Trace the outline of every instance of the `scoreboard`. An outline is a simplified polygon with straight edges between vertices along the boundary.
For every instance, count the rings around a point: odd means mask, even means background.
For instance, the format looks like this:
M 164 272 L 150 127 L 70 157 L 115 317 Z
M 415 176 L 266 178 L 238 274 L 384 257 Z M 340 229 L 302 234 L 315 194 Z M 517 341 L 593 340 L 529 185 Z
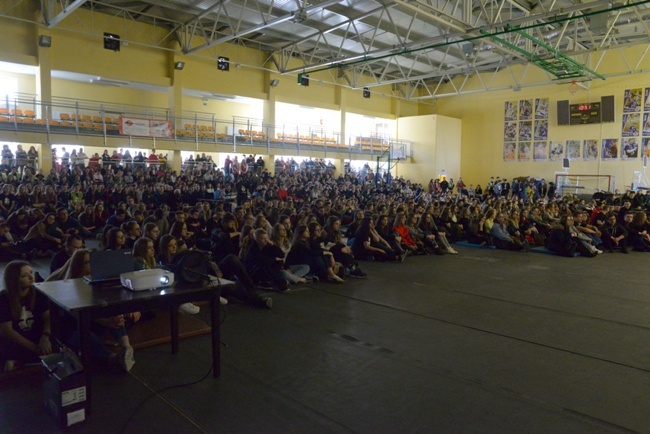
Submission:
M 592 103 L 571 104 L 569 108 L 570 110 L 570 125 L 601 123 L 601 102 L 594 102 Z

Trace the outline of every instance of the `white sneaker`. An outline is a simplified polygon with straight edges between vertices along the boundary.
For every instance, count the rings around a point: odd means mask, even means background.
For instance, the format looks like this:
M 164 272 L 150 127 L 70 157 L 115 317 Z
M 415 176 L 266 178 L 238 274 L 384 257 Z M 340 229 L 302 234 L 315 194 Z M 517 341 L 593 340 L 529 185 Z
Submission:
M 448 248 L 447 251 L 447 253 L 452 254 L 457 254 L 459 253 L 452 248 Z
M 179 306 L 179 312 L 186 315 L 194 315 L 199 313 L 200 312 L 200 308 L 192 303 L 184 303 Z
M 222 305 L 226 305 L 228 304 L 228 300 L 225 298 L 220 296 L 220 304 Z
M 120 364 L 122 368 L 126 372 L 130 372 L 130 371 L 135 363 L 134 356 L 134 351 L 131 346 L 127 346 L 122 349 L 120 356 Z
M 8 373 L 9 372 L 13 371 L 16 367 L 16 361 L 12 360 L 6 360 L 4 368 L 4 372 Z

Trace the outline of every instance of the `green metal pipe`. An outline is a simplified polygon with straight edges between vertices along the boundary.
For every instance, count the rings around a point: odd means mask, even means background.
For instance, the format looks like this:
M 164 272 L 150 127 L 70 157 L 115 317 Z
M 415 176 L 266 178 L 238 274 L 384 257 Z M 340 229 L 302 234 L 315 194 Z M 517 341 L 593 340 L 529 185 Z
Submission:
M 628 0 L 622 5 L 599 11 L 595 11 L 576 16 L 555 19 L 547 22 L 518 27 L 495 32 L 489 32 L 479 29 L 475 29 L 486 34 L 464 38 L 457 41 L 450 42 L 447 36 L 445 42 L 426 46 L 409 50 L 405 50 L 376 57 L 368 58 L 366 56 L 362 59 L 345 63 L 336 63 L 323 68 L 316 69 L 309 71 L 315 73 L 329 70 L 335 68 L 340 68 L 383 59 L 396 56 L 409 54 L 420 51 L 444 47 L 450 45 L 473 41 L 495 36 L 513 33 L 513 32 L 537 28 L 569 21 L 619 10 L 625 9 L 650 3 L 650 0 L 644 0 L 640 2 L 633 3 Z M 605 77 L 599 76 L 603 79 Z

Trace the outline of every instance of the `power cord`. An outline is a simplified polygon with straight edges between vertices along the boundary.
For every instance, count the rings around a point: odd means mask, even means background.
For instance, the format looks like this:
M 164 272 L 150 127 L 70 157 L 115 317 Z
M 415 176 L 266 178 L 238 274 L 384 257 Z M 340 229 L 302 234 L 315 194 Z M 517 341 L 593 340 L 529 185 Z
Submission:
M 128 425 L 143 406 L 152 398 L 160 395 L 160 394 L 173 389 L 194 385 L 200 383 L 205 380 L 209 376 L 212 371 L 212 363 L 210 363 L 210 368 L 202 378 L 198 380 L 191 382 L 168 386 L 163 388 L 159 390 L 153 390 L 151 394 L 144 399 L 132 412 L 122 427 L 119 432 L 124 433 Z M 144 381 L 135 375 L 131 374 L 140 381 L 144 385 L 151 389 Z

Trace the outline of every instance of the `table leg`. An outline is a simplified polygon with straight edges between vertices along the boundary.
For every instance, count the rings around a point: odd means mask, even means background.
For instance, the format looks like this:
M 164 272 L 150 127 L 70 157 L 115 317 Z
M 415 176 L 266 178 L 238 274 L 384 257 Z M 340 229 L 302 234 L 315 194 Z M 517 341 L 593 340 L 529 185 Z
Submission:
M 92 395 L 91 391 L 92 387 L 91 376 L 90 371 L 92 363 L 90 337 L 90 327 L 91 325 L 90 316 L 82 311 L 79 312 L 79 322 L 78 320 L 79 327 L 80 341 L 81 361 L 84 369 L 86 386 L 87 414 L 90 415 L 92 412 Z
M 212 353 L 213 371 L 214 378 L 219 377 L 221 373 L 220 360 L 221 343 L 220 342 L 220 291 L 216 288 L 212 293 L 210 300 L 211 322 Z
M 179 337 L 178 339 L 179 333 L 178 306 L 172 306 L 170 309 L 170 318 L 171 334 L 171 338 L 172 354 L 177 354 L 179 345 Z

